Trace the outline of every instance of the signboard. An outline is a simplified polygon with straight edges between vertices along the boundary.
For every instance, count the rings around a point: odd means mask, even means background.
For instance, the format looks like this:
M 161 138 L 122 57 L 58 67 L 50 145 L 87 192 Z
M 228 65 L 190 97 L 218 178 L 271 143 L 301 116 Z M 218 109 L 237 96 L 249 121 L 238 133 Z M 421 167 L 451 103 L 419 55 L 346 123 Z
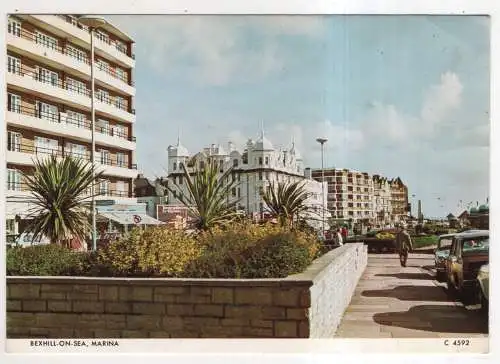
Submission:
M 96 206 L 98 212 L 127 212 L 141 214 L 146 214 L 146 203 L 138 203 L 136 204 L 116 204 L 110 205 Z
M 186 228 L 191 219 L 188 212 L 190 212 L 186 206 L 172 205 L 157 205 L 157 218 L 158 220 L 166 223 L 169 227 L 176 229 L 182 229 Z

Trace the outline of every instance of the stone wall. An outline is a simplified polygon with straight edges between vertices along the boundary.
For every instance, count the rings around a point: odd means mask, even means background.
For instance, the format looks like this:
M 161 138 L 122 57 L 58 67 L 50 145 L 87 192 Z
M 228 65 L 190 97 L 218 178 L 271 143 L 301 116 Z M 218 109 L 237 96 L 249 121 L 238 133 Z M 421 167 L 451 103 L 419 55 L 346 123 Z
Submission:
M 7 338 L 143 338 L 234 337 L 285 338 L 332 337 L 340 319 L 352 296 L 353 291 L 366 264 L 367 252 L 363 244 L 348 244 L 321 257 L 304 273 L 281 279 L 171 279 L 59 277 L 7 277 Z

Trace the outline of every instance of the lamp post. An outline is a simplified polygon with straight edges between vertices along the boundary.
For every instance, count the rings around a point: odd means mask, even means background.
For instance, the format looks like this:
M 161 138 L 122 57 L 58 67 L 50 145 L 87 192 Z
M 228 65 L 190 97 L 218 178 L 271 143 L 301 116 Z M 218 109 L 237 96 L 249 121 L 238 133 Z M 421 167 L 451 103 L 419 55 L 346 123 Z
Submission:
M 316 141 L 321 144 L 321 171 L 322 179 L 321 177 L 322 185 L 322 236 L 324 236 L 325 232 L 325 201 L 324 180 L 324 144 L 329 140 L 326 138 L 317 138 Z
M 95 95 L 95 83 L 94 70 L 95 66 L 94 47 L 94 31 L 98 28 L 108 23 L 104 18 L 96 16 L 80 16 L 77 21 L 89 28 L 90 36 L 91 60 L 90 58 L 91 74 L 91 145 L 92 143 L 91 150 L 92 176 L 94 177 L 95 173 L 95 101 L 94 103 Z M 92 220 L 92 248 L 95 252 L 97 249 L 96 237 L 97 233 L 96 222 L 96 212 L 95 189 L 95 184 L 93 182 L 91 192 L 92 196 L 91 198 Z

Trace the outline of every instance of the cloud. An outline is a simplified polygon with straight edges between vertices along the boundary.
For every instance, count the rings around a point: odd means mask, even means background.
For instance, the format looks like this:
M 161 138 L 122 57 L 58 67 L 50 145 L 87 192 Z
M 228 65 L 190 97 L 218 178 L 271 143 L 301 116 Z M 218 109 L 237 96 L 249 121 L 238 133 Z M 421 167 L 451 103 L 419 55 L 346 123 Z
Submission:
M 140 57 L 150 64 L 157 73 L 172 76 L 174 70 L 178 71 L 178 67 L 185 68 L 190 80 L 200 85 L 222 86 L 232 83 L 254 83 L 283 68 L 287 58 L 279 49 L 279 36 L 290 36 L 321 37 L 324 31 L 323 17 L 303 16 L 226 16 L 222 19 L 218 16 L 136 16 L 133 21 L 127 22 L 128 16 L 112 16 L 112 21 L 118 25 L 124 24 L 135 39 L 141 39 L 136 48 L 142 50 Z

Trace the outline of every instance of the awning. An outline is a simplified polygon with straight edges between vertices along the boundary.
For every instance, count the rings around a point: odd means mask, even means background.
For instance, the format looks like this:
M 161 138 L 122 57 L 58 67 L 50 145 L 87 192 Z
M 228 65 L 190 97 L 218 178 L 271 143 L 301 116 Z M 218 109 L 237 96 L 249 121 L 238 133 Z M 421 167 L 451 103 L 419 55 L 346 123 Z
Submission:
M 99 212 L 97 216 L 103 218 L 112 220 L 122 225 L 158 225 L 165 223 L 145 214 L 132 212 Z

